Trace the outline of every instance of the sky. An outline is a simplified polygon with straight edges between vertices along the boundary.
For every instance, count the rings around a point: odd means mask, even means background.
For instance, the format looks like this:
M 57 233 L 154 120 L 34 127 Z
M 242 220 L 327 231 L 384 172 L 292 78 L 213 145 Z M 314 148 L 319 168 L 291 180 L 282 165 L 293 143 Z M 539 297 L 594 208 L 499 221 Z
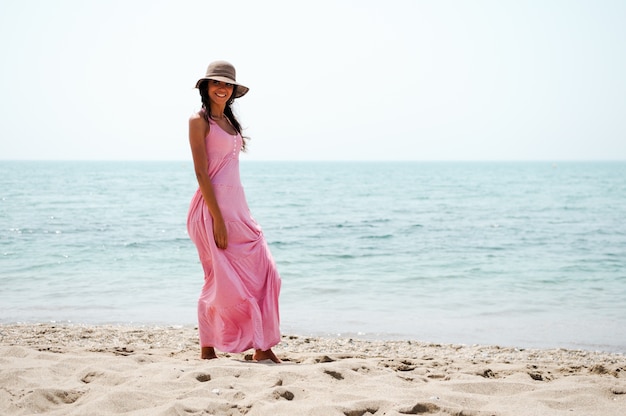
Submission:
M 195 84 L 212 60 L 225 59 L 236 66 L 238 80 L 251 90 L 234 108 L 250 140 L 246 160 L 414 160 L 419 161 L 484 160 L 626 160 L 626 2 L 622 0 L 354 0 L 279 1 L 237 0 L 221 1 L 201 0 L 0 0 L 0 160 L 191 160 L 188 139 L 188 118 L 201 107 Z

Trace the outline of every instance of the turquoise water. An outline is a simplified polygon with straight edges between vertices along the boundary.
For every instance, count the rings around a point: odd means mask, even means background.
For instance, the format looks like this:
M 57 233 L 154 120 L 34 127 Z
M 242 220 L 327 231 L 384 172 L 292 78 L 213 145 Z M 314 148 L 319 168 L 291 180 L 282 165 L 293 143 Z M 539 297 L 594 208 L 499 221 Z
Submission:
M 528 347 L 564 347 L 626 352 L 626 163 L 572 163 L 243 162 L 242 178 L 253 215 L 262 226 L 284 282 L 280 299 L 283 333 L 355 336 L 367 338 L 406 339 L 450 343 L 482 343 Z M 167 324 L 194 325 L 196 300 L 202 285 L 202 272 L 195 249 L 186 234 L 186 211 L 196 186 L 191 162 L 0 162 L 0 322 L 48 322 Z

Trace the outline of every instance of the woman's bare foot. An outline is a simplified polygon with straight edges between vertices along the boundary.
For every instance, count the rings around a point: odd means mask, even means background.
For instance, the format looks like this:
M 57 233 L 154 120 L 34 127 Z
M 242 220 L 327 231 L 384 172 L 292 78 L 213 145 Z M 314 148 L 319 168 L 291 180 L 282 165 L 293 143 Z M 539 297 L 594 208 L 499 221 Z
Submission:
M 271 349 L 269 349 L 265 351 L 260 350 L 256 350 L 254 354 L 253 355 L 253 360 L 258 361 L 268 360 L 268 359 L 275 363 L 281 363 L 281 360 L 275 355 Z
M 202 347 L 201 350 L 201 359 L 214 359 L 218 358 L 213 347 Z

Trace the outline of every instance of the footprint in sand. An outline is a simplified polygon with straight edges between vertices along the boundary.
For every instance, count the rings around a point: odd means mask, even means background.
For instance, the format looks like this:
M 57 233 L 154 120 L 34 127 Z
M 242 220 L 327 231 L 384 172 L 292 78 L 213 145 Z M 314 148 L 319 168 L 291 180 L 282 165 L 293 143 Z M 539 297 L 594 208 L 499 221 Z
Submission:
M 211 380 L 211 378 L 210 374 L 206 373 L 197 373 L 195 374 L 194 375 L 195 379 L 200 382 L 206 382 Z
M 86 384 L 88 384 L 92 382 L 97 378 L 101 376 L 102 376 L 103 373 L 94 371 L 91 371 L 81 378 L 81 381 Z
M 38 413 L 42 413 L 50 411 L 53 406 L 58 406 L 75 403 L 84 393 L 79 391 L 72 390 L 50 389 L 37 389 L 23 398 L 22 403 L 26 405 L 27 408 L 34 410 Z
M 278 399 L 282 398 L 287 400 L 290 401 L 294 399 L 295 395 L 290 391 L 284 388 L 278 388 L 274 390 L 273 394 L 274 398 L 278 400 Z
M 422 414 L 435 413 L 440 411 L 440 407 L 434 404 L 430 403 L 418 403 L 414 406 L 409 408 L 400 409 L 398 413 L 405 414 Z
M 329 375 L 334 378 L 338 380 L 343 380 L 344 378 L 342 374 L 338 372 L 331 370 L 324 370 L 324 373 Z

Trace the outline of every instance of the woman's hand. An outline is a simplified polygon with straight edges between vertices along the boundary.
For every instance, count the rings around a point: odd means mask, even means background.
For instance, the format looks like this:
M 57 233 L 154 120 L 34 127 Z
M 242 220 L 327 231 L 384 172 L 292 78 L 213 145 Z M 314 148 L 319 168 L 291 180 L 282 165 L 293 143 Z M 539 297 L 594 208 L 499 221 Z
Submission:
M 217 220 L 214 220 L 213 225 L 213 229 L 214 239 L 216 244 L 218 248 L 222 249 L 226 249 L 228 244 L 228 235 L 225 223 L 221 218 Z

